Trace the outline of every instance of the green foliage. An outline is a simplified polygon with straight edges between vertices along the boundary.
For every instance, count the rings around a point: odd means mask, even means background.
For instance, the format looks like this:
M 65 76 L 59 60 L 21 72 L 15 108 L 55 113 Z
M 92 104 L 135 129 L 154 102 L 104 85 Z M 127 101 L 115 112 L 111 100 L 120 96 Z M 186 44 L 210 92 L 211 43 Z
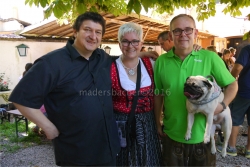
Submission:
M 250 22 L 250 14 L 249 15 L 248 13 L 247 18 Z
M 47 18 L 53 13 L 58 19 L 59 24 L 65 24 L 69 21 L 72 23 L 78 15 L 86 11 L 105 12 L 114 14 L 115 16 L 127 13 L 128 14 L 134 12 L 139 15 L 143 7 L 146 12 L 148 12 L 148 9 L 151 8 L 156 9 L 155 12 L 165 15 L 167 14 L 171 15 L 174 11 L 175 8 L 191 8 L 192 6 L 196 6 L 197 20 L 200 21 L 207 19 L 212 16 L 215 16 L 216 12 L 215 7 L 217 0 L 206 0 L 208 1 L 200 0 L 190 0 L 186 1 L 182 0 L 128 0 L 128 3 L 126 5 L 125 0 L 25 0 L 25 4 L 40 6 L 46 9 L 44 13 L 45 18 Z M 232 16 L 238 16 L 242 15 L 240 9 L 244 7 L 250 7 L 250 0 L 220 0 L 219 3 L 227 5 L 222 12 L 225 14 L 229 13 Z M 250 39 L 249 33 L 244 35 L 243 39 L 244 38 Z M 247 16 L 250 21 L 250 14 Z
M 250 39 L 250 32 L 248 32 L 243 35 L 243 40 L 245 40 Z
M 73 22 L 78 15 L 88 11 L 100 12 L 101 11 L 111 13 L 117 16 L 118 15 L 124 14 L 127 12 L 126 7 L 127 5 L 124 0 L 72 0 L 25 0 L 25 4 L 38 6 L 45 8 L 44 15 L 45 19 L 52 15 L 53 14 L 57 19 L 58 17 L 60 24 L 65 23 L 65 19 L 71 22 Z M 136 0 L 137 2 L 135 6 L 132 7 L 135 8 L 137 12 L 141 12 L 141 8 L 140 1 Z
M 249 7 L 250 5 L 250 1 L 248 0 L 221 0 L 221 1 L 222 4 L 226 4 L 227 5 L 225 9 L 223 11 L 224 14 L 227 14 L 228 13 L 233 16 L 240 16 L 242 14 L 240 10 L 241 8 L 245 7 Z
M 174 9 L 179 8 L 190 8 L 193 6 L 197 6 L 198 20 L 204 20 L 216 14 L 215 8 L 216 2 L 227 5 L 223 11 L 226 15 L 228 13 L 233 16 L 237 16 L 241 15 L 241 8 L 250 6 L 250 0 L 206 0 L 208 1 L 200 0 L 190 0 L 186 1 L 182 0 L 128 0 L 127 3 L 123 0 L 25 0 L 25 4 L 40 6 L 46 9 L 45 12 L 45 18 L 48 18 L 52 13 L 59 19 L 66 19 L 70 21 L 74 21 L 74 20 L 78 15 L 87 11 L 104 12 L 111 13 L 117 16 L 122 14 L 134 12 L 140 14 L 143 7 L 147 12 L 150 7 L 156 9 L 158 13 L 173 13 Z M 63 23 L 63 21 L 60 22 Z
M 20 149 L 21 147 L 21 146 L 17 144 L 11 145 L 7 144 L 3 144 L 2 147 L 3 149 L 4 147 L 6 151 L 12 153 L 13 153 Z M 1 147 L 0 150 L 2 150 Z
M 28 132 L 28 136 L 26 136 L 22 138 L 20 138 L 20 142 L 26 142 L 27 143 L 32 142 L 37 144 L 41 144 L 42 142 L 40 137 L 36 134 L 32 132 Z
M 3 124 L 0 124 L 0 139 L 1 143 L 0 148 L 0 152 L 3 151 L 11 152 L 15 152 L 22 148 L 24 148 L 39 144 L 44 144 L 42 138 L 33 132 L 31 131 L 29 131 L 27 136 L 19 137 L 16 136 L 16 134 L 15 123 L 11 123 L 4 121 Z M 21 121 L 21 122 L 18 123 L 18 131 L 26 133 L 25 132 L 26 126 L 25 128 L 25 123 Z M 29 122 L 29 127 L 33 126 L 35 125 L 31 122 Z

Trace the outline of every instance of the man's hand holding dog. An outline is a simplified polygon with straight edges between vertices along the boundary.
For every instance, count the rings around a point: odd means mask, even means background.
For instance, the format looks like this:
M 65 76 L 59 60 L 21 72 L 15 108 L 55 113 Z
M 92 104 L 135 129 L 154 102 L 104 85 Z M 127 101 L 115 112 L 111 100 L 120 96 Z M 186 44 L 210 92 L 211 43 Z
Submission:
M 215 110 L 214 115 L 221 114 L 219 113 L 223 112 L 224 108 L 223 108 L 222 104 L 218 103 L 218 104 Z
M 226 87 L 225 88 L 224 93 L 224 97 L 223 101 L 226 107 L 229 105 L 236 95 L 236 94 L 238 90 L 238 85 L 237 81 L 234 81 L 234 82 L 230 84 Z M 214 113 L 214 115 L 216 115 L 222 112 L 223 111 L 223 107 L 222 104 L 218 103 L 218 104 Z

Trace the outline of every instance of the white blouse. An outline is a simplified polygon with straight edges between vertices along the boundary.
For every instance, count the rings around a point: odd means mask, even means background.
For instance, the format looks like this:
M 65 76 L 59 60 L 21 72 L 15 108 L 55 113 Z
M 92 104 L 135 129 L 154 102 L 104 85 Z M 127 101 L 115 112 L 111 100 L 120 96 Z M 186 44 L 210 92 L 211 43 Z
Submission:
M 122 88 L 126 90 L 127 91 L 135 90 L 136 88 L 136 83 L 129 79 L 128 75 L 121 62 L 121 57 L 120 57 L 116 60 L 117 68 L 118 66 L 119 77 Z M 142 72 L 141 79 L 141 88 L 145 87 L 150 86 L 152 82 L 150 77 L 148 73 L 144 64 L 140 58 L 139 58 L 141 66 L 141 74 Z

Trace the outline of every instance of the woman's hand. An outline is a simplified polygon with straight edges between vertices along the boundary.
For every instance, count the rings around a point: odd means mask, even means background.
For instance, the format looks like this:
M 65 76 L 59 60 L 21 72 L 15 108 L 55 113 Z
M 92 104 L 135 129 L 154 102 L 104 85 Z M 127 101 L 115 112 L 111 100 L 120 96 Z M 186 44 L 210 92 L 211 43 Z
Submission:
M 157 133 L 160 140 L 163 139 L 161 138 L 167 135 L 163 132 L 162 126 L 158 127 L 157 128 Z

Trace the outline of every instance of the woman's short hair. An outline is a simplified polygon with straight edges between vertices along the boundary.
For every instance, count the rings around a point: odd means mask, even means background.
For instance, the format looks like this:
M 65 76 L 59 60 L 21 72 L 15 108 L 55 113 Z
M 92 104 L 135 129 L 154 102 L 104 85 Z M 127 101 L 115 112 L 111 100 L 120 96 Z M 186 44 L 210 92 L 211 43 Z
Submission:
M 230 54 L 231 53 L 229 49 L 224 49 L 223 54 L 223 55 Z
M 229 50 L 231 53 L 234 52 L 236 52 L 236 49 L 232 47 L 230 47 Z
M 140 25 L 132 22 L 128 23 L 126 23 L 121 26 L 120 27 L 118 31 L 118 40 L 120 43 L 122 39 L 125 34 L 131 32 L 135 32 L 139 38 L 140 41 L 142 41 L 143 31 Z

